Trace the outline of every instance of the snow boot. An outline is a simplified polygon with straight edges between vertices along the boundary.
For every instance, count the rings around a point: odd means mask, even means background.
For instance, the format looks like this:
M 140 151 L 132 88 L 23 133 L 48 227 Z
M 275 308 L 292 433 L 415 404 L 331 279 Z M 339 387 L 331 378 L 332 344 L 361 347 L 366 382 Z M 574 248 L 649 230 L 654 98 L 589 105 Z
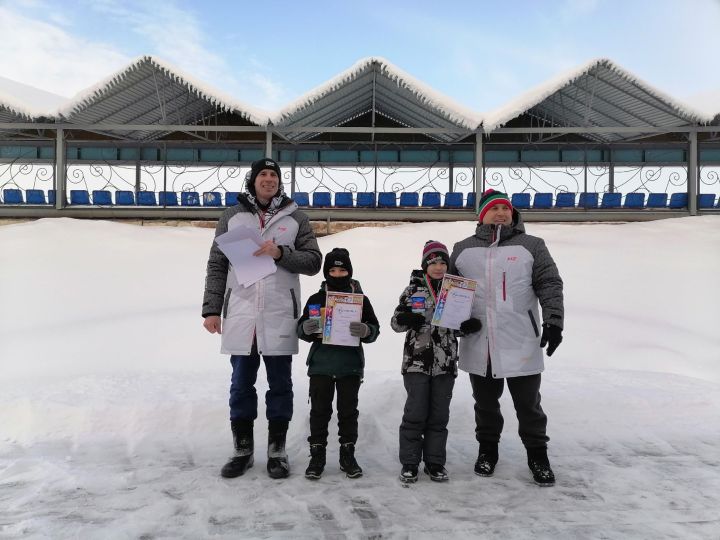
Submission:
M 358 478 L 362 476 L 363 472 L 356 460 L 354 455 L 355 447 L 354 443 L 345 443 L 340 445 L 339 457 L 340 469 L 341 471 L 345 472 L 348 478 Z
M 307 479 L 316 480 L 321 478 L 326 462 L 326 449 L 325 445 L 319 444 L 310 444 L 310 456 L 311 458 L 308 466 L 305 472 L 305 476 Z
M 399 476 L 400 481 L 404 483 L 415 483 L 418 478 L 418 466 L 411 464 L 403 464 L 401 472 Z
M 288 426 L 288 421 L 275 421 L 271 420 L 269 423 L 268 440 L 268 453 L 267 470 L 270 477 L 274 479 L 280 479 L 289 477 L 289 466 L 288 457 L 286 451 L 286 437 Z
M 437 482 L 445 482 L 449 480 L 449 477 L 447 472 L 443 465 L 426 463 L 424 469 L 424 473 L 429 475 L 431 480 Z
M 493 475 L 498 459 L 498 443 L 493 443 L 481 442 L 479 448 L 479 452 L 477 460 L 474 467 L 474 474 L 485 477 L 489 477 Z
M 234 478 L 242 475 L 246 472 L 248 468 L 252 467 L 254 462 L 253 455 L 254 448 L 253 435 L 253 420 L 231 420 L 231 427 L 235 451 L 234 456 L 221 468 L 221 476 L 225 478 Z
M 547 448 L 543 447 L 538 448 L 527 448 L 528 461 L 528 465 L 532 473 L 534 481 L 538 485 L 544 487 L 554 486 L 555 482 L 555 477 L 550 465 L 547 455 Z

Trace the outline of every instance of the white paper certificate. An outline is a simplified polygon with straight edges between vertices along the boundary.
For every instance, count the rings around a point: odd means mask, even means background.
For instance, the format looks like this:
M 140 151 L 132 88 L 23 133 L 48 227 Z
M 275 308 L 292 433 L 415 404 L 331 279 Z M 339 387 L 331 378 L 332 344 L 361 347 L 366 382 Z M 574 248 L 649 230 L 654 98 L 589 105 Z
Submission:
M 254 252 L 262 245 L 263 241 L 259 233 L 247 227 L 240 226 L 216 237 L 215 240 L 218 246 L 228 259 L 239 283 L 247 287 L 276 271 L 276 264 L 270 255 L 253 256 Z
M 436 306 L 431 324 L 437 326 L 458 330 L 461 323 L 470 318 L 475 291 L 477 284 L 476 280 L 445 274 L 437 299 Z
M 323 344 L 328 344 L 344 346 L 359 346 L 360 342 L 360 337 L 351 336 L 349 326 L 351 322 L 361 322 L 362 316 L 363 294 L 358 294 L 335 292 L 328 291 L 326 301 L 324 326 L 323 329 Z

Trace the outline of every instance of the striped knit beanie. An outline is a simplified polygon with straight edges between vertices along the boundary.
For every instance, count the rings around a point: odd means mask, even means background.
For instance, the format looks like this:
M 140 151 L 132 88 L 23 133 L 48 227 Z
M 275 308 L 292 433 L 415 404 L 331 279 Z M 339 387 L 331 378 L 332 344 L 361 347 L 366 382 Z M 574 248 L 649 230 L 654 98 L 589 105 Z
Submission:
M 428 265 L 435 262 L 444 261 L 449 267 L 450 261 L 450 257 L 448 249 L 443 243 L 434 240 L 430 240 L 425 243 L 422 256 L 422 270 L 427 271 Z
M 482 222 L 485 215 L 490 208 L 498 204 L 505 204 L 512 212 L 513 208 L 507 194 L 491 189 L 489 189 L 484 192 L 479 201 L 478 206 L 478 221 Z

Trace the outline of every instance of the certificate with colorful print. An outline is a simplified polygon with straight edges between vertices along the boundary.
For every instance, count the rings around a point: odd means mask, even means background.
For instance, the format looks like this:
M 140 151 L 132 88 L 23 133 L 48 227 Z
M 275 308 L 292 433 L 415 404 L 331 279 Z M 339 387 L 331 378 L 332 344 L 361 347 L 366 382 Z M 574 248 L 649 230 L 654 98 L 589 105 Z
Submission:
M 438 296 L 435 309 L 431 325 L 457 330 L 459 330 L 461 323 L 470 318 L 477 282 L 472 279 L 445 274 Z
M 361 338 L 351 335 L 349 327 L 351 322 L 361 322 L 362 318 L 363 294 L 358 294 L 335 292 L 328 291 L 326 300 L 325 315 L 323 330 L 323 344 L 328 344 L 344 346 L 359 346 Z

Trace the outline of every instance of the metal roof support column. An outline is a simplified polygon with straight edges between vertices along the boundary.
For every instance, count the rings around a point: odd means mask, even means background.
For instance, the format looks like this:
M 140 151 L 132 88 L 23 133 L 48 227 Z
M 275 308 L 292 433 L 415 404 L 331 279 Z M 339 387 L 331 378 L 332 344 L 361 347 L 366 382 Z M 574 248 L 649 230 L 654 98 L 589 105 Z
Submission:
M 55 208 L 60 210 L 66 206 L 66 156 L 64 140 L 64 130 L 59 127 L 56 131 L 55 164 L 55 189 L 56 193 Z
M 266 129 L 266 140 L 265 147 L 266 157 L 272 159 L 272 131 L 269 126 Z
M 697 132 L 693 131 L 689 133 L 688 171 L 688 208 L 690 215 L 697 215 L 698 174 L 698 170 L 697 166 L 698 162 L 698 153 Z
M 615 174 L 614 163 L 614 153 L 612 149 L 610 150 L 609 173 L 609 186 L 608 190 L 610 193 L 614 192 L 615 185 L 614 172 Z
M 476 195 L 475 210 L 477 211 L 479 200 L 484 190 L 485 182 L 483 151 L 483 135 L 482 131 L 476 132 L 475 149 L 475 187 Z

